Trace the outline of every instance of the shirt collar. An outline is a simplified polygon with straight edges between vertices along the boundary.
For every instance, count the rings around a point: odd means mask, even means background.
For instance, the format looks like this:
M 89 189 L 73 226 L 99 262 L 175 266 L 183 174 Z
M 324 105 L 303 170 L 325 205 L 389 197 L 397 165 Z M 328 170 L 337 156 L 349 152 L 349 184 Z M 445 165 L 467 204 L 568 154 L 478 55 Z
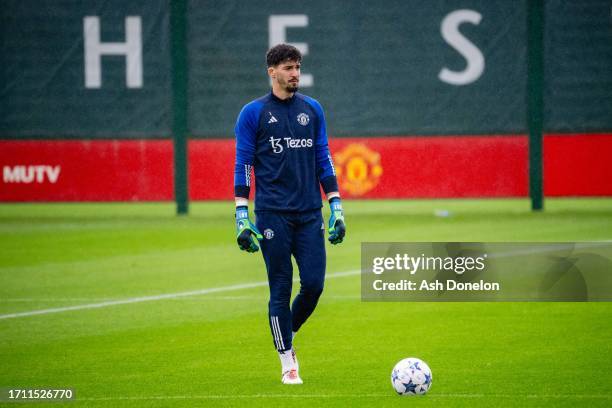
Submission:
M 288 104 L 292 102 L 295 98 L 297 92 L 293 94 L 294 95 L 286 99 L 282 99 L 277 97 L 271 90 L 270 92 L 271 98 L 275 101 L 282 103 Z

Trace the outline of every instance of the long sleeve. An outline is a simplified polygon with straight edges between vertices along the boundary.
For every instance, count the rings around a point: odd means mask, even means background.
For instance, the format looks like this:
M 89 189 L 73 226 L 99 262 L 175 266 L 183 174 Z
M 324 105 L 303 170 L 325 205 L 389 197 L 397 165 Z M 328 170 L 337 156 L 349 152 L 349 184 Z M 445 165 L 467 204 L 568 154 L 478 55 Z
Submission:
M 319 120 L 319 127 L 315 146 L 316 150 L 317 174 L 320 183 L 325 193 L 328 193 L 334 191 L 338 191 L 338 186 L 336 176 L 336 174 L 328 144 L 328 140 L 325 117 L 323 110 L 319 102 L 314 99 L 310 98 L 309 101 L 317 113 Z
M 234 174 L 234 189 L 236 197 L 249 198 L 253 165 L 256 146 L 256 140 L 259 117 L 262 106 L 259 102 L 255 101 L 244 106 L 239 115 L 235 126 L 236 146 L 236 154 Z

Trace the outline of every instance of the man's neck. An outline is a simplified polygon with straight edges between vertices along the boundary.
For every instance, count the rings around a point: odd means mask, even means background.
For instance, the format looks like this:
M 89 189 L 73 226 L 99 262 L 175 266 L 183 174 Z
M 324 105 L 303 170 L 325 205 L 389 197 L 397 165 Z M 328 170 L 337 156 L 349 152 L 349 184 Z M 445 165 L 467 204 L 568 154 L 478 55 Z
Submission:
M 273 86 L 272 91 L 273 94 L 278 98 L 282 100 L 290 99 L 294 94 L 296 92 L 289 92 L 283 89 L 278 88 Z

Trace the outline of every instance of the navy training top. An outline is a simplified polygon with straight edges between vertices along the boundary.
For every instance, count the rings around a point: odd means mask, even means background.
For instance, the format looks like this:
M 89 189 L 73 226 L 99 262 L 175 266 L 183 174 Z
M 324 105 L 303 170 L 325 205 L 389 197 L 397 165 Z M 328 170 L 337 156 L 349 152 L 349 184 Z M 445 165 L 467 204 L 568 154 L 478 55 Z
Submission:
M 251 170 L 254 170 L 256 182 L 255 211 L 305 211 L 322 208 L 322 203 L 319 183 L 326 193 L 338 190 L 332 159 L 329 150 L 323 109 L 317 100 L 297 92 L 290 98 L 283 100 L 270 93 L 244 105 L 239 115 L 235 127 L 236 143 L 236 156 L 234 178 L 235 197 L 248 198 L 251 184 Z

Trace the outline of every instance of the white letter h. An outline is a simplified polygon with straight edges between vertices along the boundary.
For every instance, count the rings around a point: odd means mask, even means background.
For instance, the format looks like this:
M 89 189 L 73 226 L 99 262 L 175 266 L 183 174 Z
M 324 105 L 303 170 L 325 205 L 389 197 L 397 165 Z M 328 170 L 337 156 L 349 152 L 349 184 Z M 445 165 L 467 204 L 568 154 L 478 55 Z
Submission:
M 85 84 L 86 88 L 100 88 L 102 83 L 101 58 L 102 55 L 124 55 L 126 58 L 126 83 L 128 88 L 141 88 L 143 83 L 142 47 L 141 32 L 141 18 L 138 16 L 130 16 L 125 19 L 125 23 L 126 41 L 122 43 L 104 43 L 100 41 L 100 24 L 99 17 L 95 16 L 89 16 L 84 18 L 84 43 L 85 65 Z

